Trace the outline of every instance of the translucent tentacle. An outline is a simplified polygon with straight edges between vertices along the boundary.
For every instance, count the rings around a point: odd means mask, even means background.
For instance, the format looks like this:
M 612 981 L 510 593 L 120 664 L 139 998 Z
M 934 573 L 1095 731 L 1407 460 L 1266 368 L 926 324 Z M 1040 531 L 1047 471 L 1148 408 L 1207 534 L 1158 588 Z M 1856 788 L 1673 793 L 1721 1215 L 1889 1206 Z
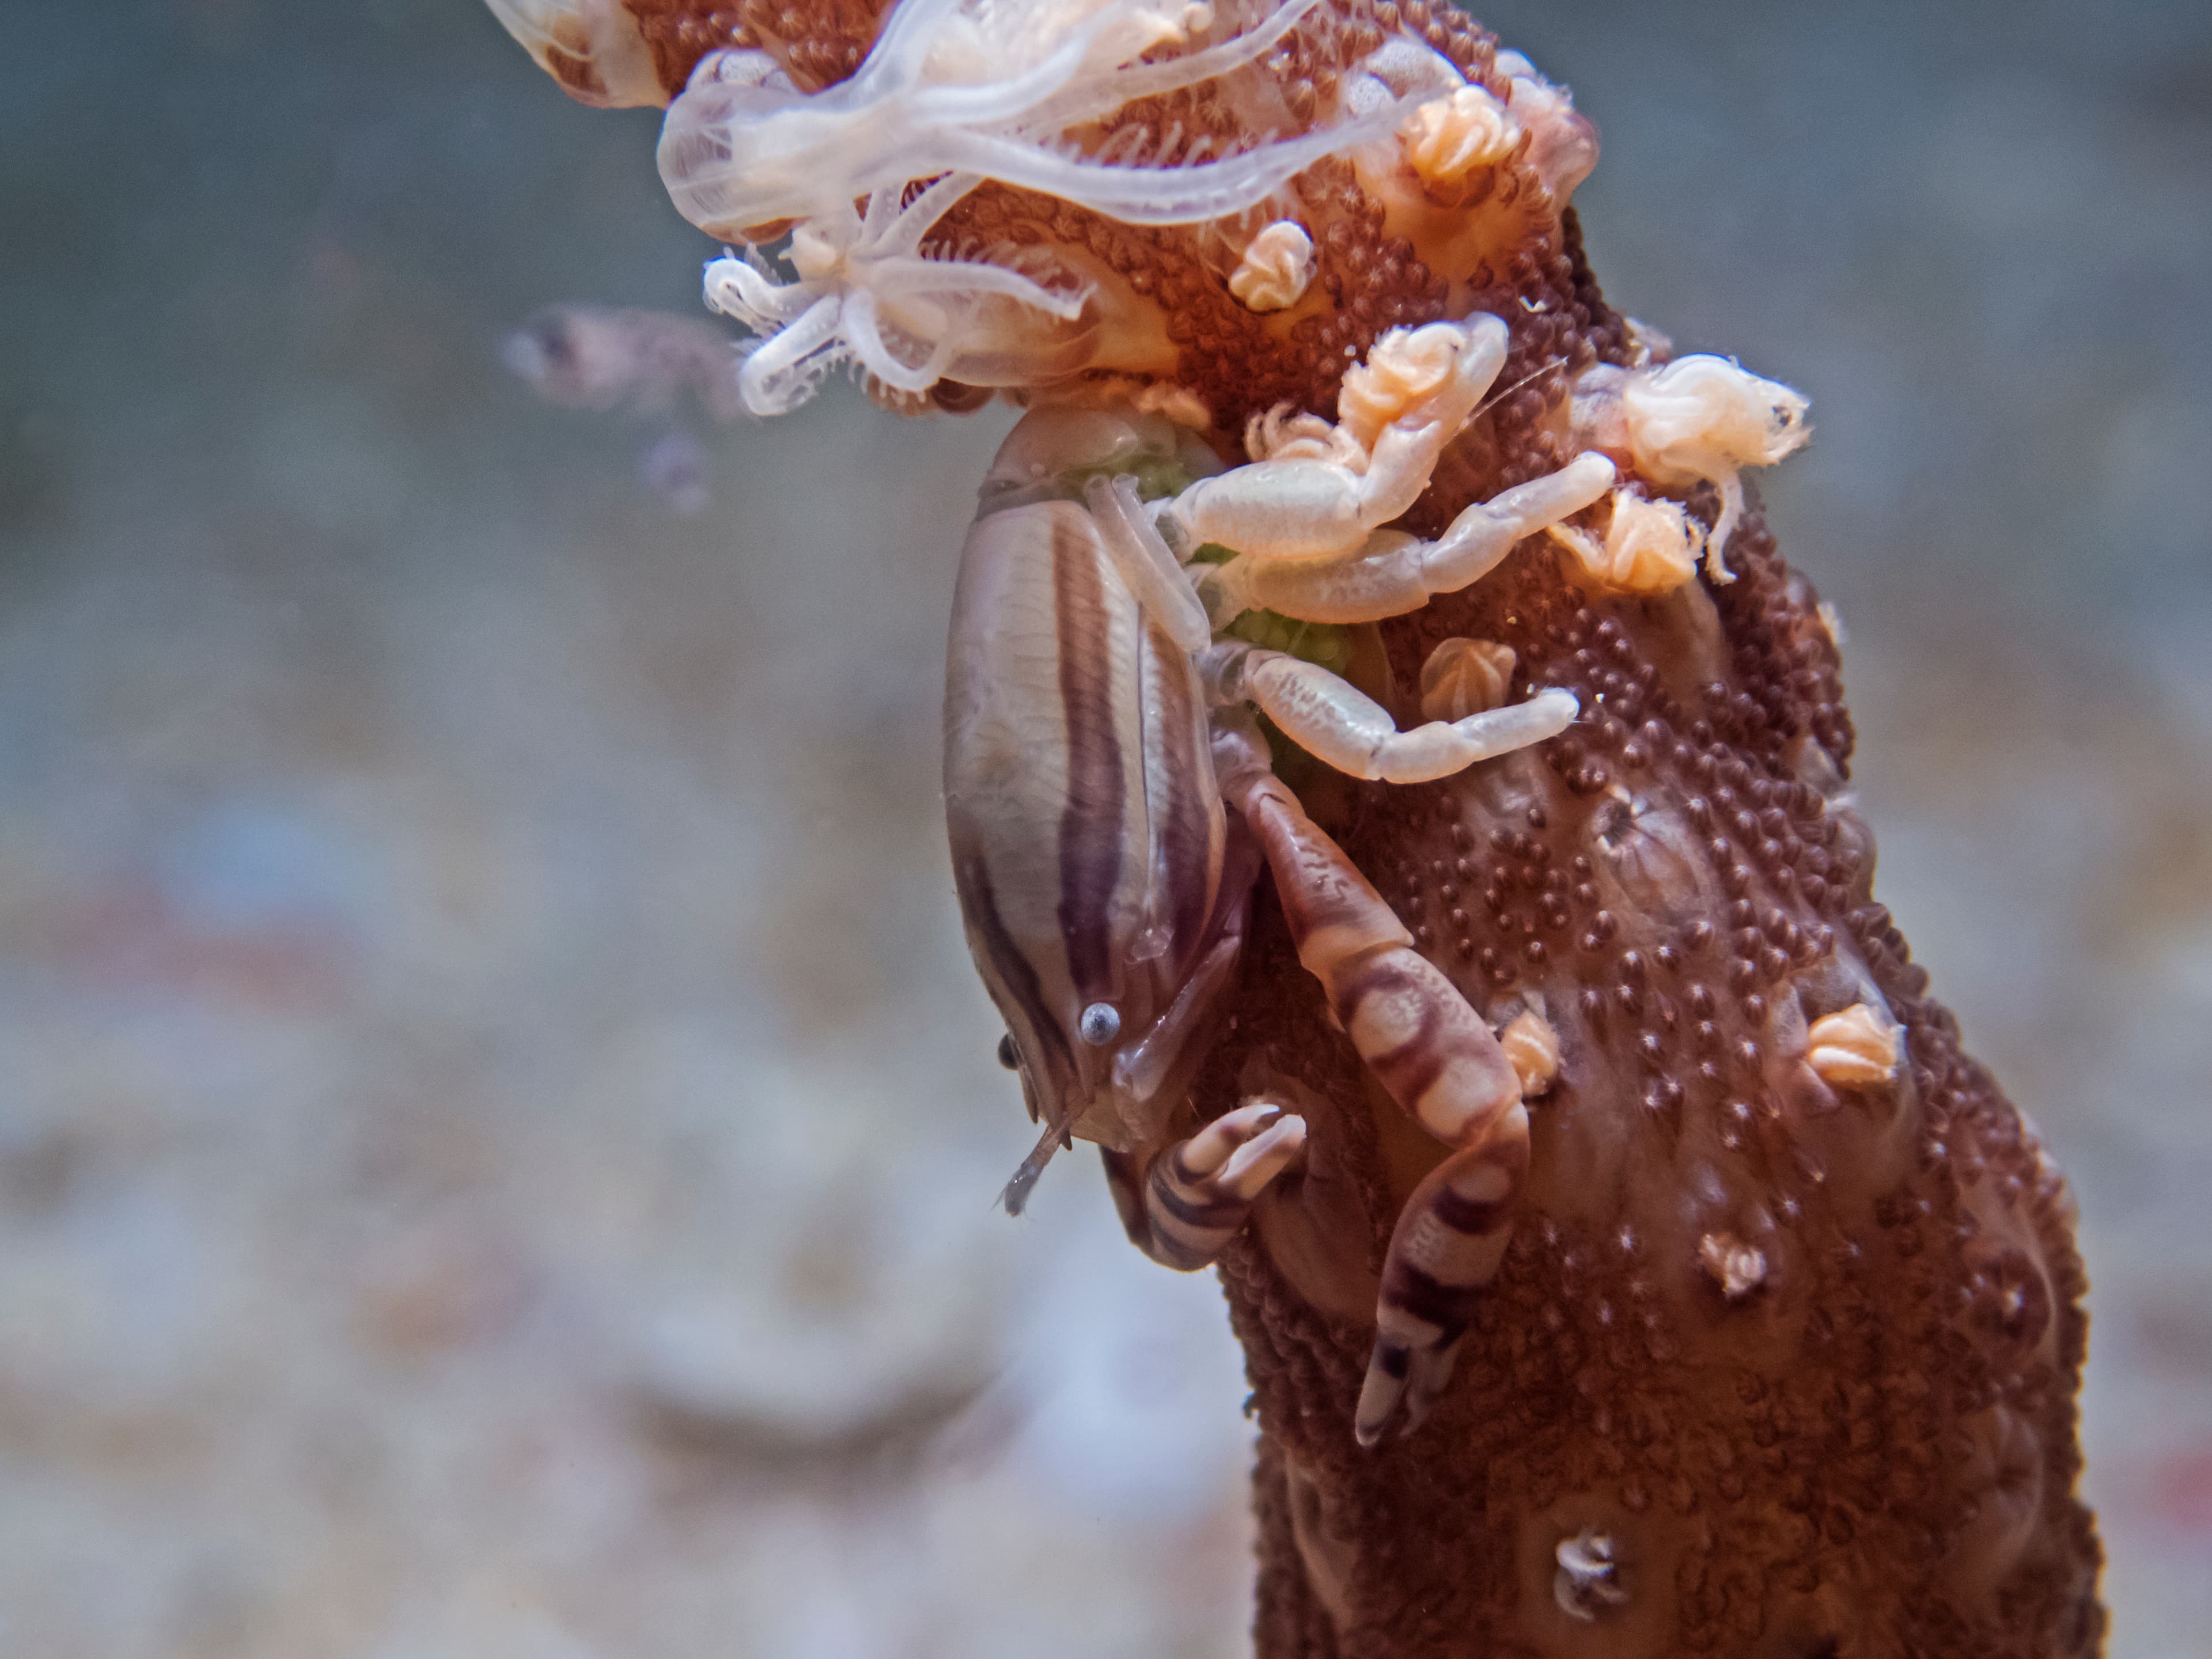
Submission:
M 919 76 L 930 41 L 945 21 L 958 11 L 963 0 L 904 0 L 892 7 L 874 44 L 857 71 L 842 86 L 855 102 L 909 88 Z
M 1077 94 L 1036 110 L 1032 118 L 1037 125 L 1071 126 L 1132 101 L 1217 78 L 1255 59 L 1295 28 L 1322 0 L 1286 0 L 1264 21 L 1224 43 L 1157 64 L 1118 68 L 1086 94 Z
M 763 416 L 788 412 L 809 398 L 823 374 L 833 365 L 836 357 L 818 358 L 817 355 L 839 344 L 841 303 L 834 295 L 817 301 L 804 315 L 766 340 L 747 359 L 738 375 L 739 391 L 749 410 Z
M 867 245 L 879 248 L 884 258 L 917 254 L 922 239 L 951 208 L 983 182 L 980 174 L 952 172 L 933 182 L 885 225 L 882 235 L 866 234 Z M 896 209 L 903 187 L 879 191 L 871 198 L 870 218 L 872 222 L 876 199 L 884 199 Z
M 1009 81 L 994 84 L 936 86 L 921 90 L 915 95 L 915 109 L 925 113 L 928 125 L 1001 125 L 1020 119 L 1066 86 L 1082 68 L 1097 32 L 1096 27 L 1075 33 L 1037 65 Z
M 787 325 L 816 303 L 817 297 L 801 284 L 779 283 L 739 258 L 726 257 L 709 262 L 704 272 L 704 299 L 709 309 L 733 318 L 763 335 L 772 333 Z
M 944 330 L 933 349 L 919 365 L 908 365 L 890 350 L 879 329 L 875 295 L 860 289 L 846 299 L 842 317 L 842 331 L 854 355 L 876 378 L 896 390 L 914 393 L 927 392 L 941 376 L 943 367 L 951 356 L 951 327 Z
M 1007 268 L 984 261 L 915 258 L 870 261 L 871 286 L 881 291 L 915 295 L 954 294 L 1001 296 L 1066 320 L 1081 314 L 1085 299 L 1081 291 L 1054 290 Z
M 1395 104 L 1373 117 L 1294 139 L 1279 141 L 1223 160 L 1177 167 L 1122 167 L 1072 160 L 1036 143 L 1012 137 L 962 132 L 939 135 L 938 154 L 945 166 L 975 171 L 1004 183 L 1056 196 L 1132 224 L 1172 225 L 1232 216 L 1262 201 L 1302 171 L 1339 150 L 1392 130 L 1399 113 Z

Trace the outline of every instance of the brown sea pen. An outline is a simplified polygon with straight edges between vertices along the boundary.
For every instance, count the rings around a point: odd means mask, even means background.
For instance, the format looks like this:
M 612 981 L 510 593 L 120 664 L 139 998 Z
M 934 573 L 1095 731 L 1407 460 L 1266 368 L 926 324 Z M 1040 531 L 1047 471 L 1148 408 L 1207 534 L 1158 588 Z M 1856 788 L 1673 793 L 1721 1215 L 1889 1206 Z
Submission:
M 2102 1644 L 2095 1531 L 2075 1493 L 2084 1283 L 2064 1182 L 1959 1035 L 1874 892 L 1874 836 L 1855 806 L 1838 642 L 1811 585 L 1788 566 L 1741 478 L 1803 441 L 1803 400 L 1718 358 L 1684 357 L 1603 301 L 1569 204 L 1597 148 L 1565 94 L 1462 14 L 1427 0 L 776 6 L 691 0 L 492 0 L 503 21 L 587 102 L 672 102 L 662 172 L 694 220 L 747 247 L 709 272 L 709 298 L 757 334 L 739 389 L 761 413 L 790 407 L 847 362 L 893 407 L 969 409 L 998 394 L 1052 412 L 1054 460 L 993 485 L 1064 527 L 1048 556 L 1121 561 L 1128 629 L 1162 628 L 1144 584 L 1187 574 L 1206 616 L 1144 660 L 1233 710 L 1255 702 L 1277 727 L 1272 760 L 1233 741 L 1143 774 L 1212 824 L 1186 936 L 1109 922 L 1127 862 L 1097 877 L 1101 920 L 1054 962 L 975 893 L 1006 891 L 1003 812 L 959 848 L 971 932 L 1052 1147 L 1066 1132 L 1104 1145 L 1135 1237 L 1180 1265 L 1218 1255 L 1258 1414 L 1262 1656 L 2089 1654 Z M 1354 685 L 1406 731 L 1487 732 L 1573 696 L 1573 724 L 1423 772 L 1392 734 L 1346 761 L 1270 675 L 1306 690 Z M 1165 963 L 1143 1030 L 1212 963 L 1174 1054 L 1141 1088 L 1102 1068 L 1128 1041 L 1135 1001 L 1084 988 L 1086 940 L 1103 965 Z M 1065 717 L 1157 756 L 1176 721 L 1063 690 Z M 1382 901 L 1340 939 L 1312 872 L 1336 847 Z M 1471 506 L 1556 496 L 1481 562 L 1462 548 Z M 1064 626 L 1053 685 L 1109 684 Z M 1053 773 L 1057 824 L 1092 799 Z M 1087 743 L 1048 720 L 1047 758 Z M 1121 434 L 1079 466 L 1073 436 Z M 1410 513 L 1385 487 L 1418 464 Z

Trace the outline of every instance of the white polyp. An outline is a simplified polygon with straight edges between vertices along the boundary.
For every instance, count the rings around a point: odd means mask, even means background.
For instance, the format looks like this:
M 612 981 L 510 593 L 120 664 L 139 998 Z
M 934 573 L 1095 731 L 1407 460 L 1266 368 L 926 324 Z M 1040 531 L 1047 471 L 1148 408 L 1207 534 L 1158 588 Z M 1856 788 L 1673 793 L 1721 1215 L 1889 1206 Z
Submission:
M 782 282 L 753 247 L 708 264 L 707 302 L 769 337 L 805 316 L 811 331 L 802 356 L 820 352 L 821 372 L 852 356 L 888 388 L 917 396 L 957 369 L 981 384 L 1045 379 L 1068 368 L 1067 352 L 1081 345 L 1080 332 L 1041 333 L 1023 314 L 1074 324 L 1085 312 L 1085 291 L 1048 287 L 1020 270 L 986 261 L 921 257 L 921 240 L 946 211 L 981 182 L 975 174 L 951 173 L 936 180 L 909 203 L 886 191 L 874 192 L 860 215 L 849 204 L 794 227 L 787 255 L 794 276 Z M 817 372 L 750 400 L 757 413 L 781 412 L 805 400 L 823 375 Z M 764 389 L 771 368 L 780 369 L 789 351 L 773 355 L 748 384 Z M 834 304 L 829 339 L 819 338 L 818 307 Z
M 1462 320 L 1391 330 L 1375 342 L 1364 361 L 1346 372 L 1340 392 L 1340 425 L 1370 453 L 1383 431 L 1413 411 L 1454 433 L 1463 425 L 1504 365 L 1510 345 L 1510 333 L 1502 319 L 1479 312 Z
M 1479 168 L 1492 166 L 1510 156 L 1518 143 L 1521 130 L 1504 106 L 1484 88 L 1468 84 L 1421 105 L 1401 124 L 1398 133 L 1407 162 L 1424 182 L 1438 185 L 1455 184 Z
M 1230 274 L 1229 285 L 1233 296 L 1249 309 L 1259 313 L 1285 309 L 1299 301 L 1310 284 L 1316 270 L 1311 239 L 1297 222 L 1284 220 L 1267 224 L 1249 242 L 1237 268 Z
M 1901 1057 L 1900 1029 L 1886 1020 L 1864 1001 L 1813 1022 L 1808 1033 L 1808 1063 L 1823 1081 L 1838 1086 L 1861 1086 L 1887 1081 L 1895 1075 Z
M 1560 1060 L 1560 1044 L 1556 1031 L 1540 1012 L 1529 1007 L 1516 1017 L 1499 1035 L 1500 1044 L 1520 1083 L 1524 1099 L 1547 1093 L 1557 1076 Z
M 1424 663 L 1419 680 L 1421 712 L 1429 720 L 1452 722 L 1500 707 L 1506 699 L 1516 660 L 1514 649 L 1499 642 L 1455 636 L 1440 643 Z
M 1571 526 L 1548 526 L 1550 534 L 1575 555 L 1593 582 L 1621 591 L 1656 596 L 1674 591 L 1693 577 L 1702 533 L 1678 502 L 1650 499 L 1631 489 L 1613 491 L 1611 518 L 1602 542 Z
M 1731 1233 L 1702 1235 L 1698 1246 L 1698 1262 L 1730 1304 L 1742 1301 L 1765 1282 L 1768 1267 L 1765 1253 Z
M 1562 1611 L 1583 1622 L 1595 1622 L 1601 1607 L 1622 1605 L 1630 1598 L 1617 1581 L 1613 1545 L 1610 1538 L 1588 1528 L 1574 1539 L 1563 1540 L 1553 1552 L 1557 1570 L 1554 1581 L 1554 1600 Z
M 1248 426 L 1248 447 L 1266 458 L 1201 482 L 1177 496 L 1168 512 L 1189 545 L 1215 543 L 1255 560 L 1339 562 L 1354 556 L 1375 528 L 1409 509 L 1426 487 L 1443 446 L 1468 420 L 1505 358 L 1507 330 L 1498 318 L 1478 313 L 1462 321 L 1393 330 L 1374 343 L 1365 362 L 1346 374 L 1340 392 L 1340 422 L 1334 428 L 1316 418 L 1274 410 Z

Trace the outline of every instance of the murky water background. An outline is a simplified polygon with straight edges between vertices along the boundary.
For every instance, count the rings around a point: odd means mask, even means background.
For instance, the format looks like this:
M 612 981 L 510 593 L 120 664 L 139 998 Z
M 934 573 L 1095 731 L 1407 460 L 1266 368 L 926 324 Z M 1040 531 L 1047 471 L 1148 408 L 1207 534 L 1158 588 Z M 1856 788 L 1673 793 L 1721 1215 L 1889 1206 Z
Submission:
M 9 9 L 0 133 L 0 1651 L 27 1656 L 361 1656 L 362 1659 L 1236 1654 L 1247 1594 L 1240 1368 L 1213 1285 L 1152 1269 L 1121 1243 L 1092 1161 L 1064 1159 L 1019 1224 L 989 1206 L 1029 1135 L 958 936 L 935 793 L 941 632 L 972 486 L 1010 414 L 901 423 L 842 387 L 775 425 L 584 413 L 538 403 L 499 362 L 500 339 L 542 304 L 579 299 L 690 312 L 707 246 L 667 208 L 651 167 L 654 116 L 572 107 L 468 0 L 120 2 Z M 1784 546 L 1841 608 L 1881 884 L 1945 997 L 2076 1178 L 2096 1294 L 2087 1440 L 2111 1551 L 2116 1655 L 2212 1653 L 2212 706 L 2211 18 L 2183 6 L 1644 7 L 1515 3 L 1489 18 L 1596 113 L 1607 155 L 1582 200 L 1608 292 L 1689 349 L 1722 349 L 1813 395 L 1819 439 L 1769 489 Z

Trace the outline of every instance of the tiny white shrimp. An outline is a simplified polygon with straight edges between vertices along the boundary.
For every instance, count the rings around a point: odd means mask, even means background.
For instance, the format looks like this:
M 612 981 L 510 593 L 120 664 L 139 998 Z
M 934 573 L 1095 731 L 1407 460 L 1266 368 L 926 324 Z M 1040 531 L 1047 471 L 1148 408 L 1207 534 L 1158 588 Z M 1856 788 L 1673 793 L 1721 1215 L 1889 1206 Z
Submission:
M 1745 510 L 1741 473 L 1745 467 L 1772 465 L 1800 448 L 1810 435 L 1805 398 L 1786 386 L 1753 375 L 1730 360 L 1698 353 L 1661 365 L 1625 369 L 1603 364 L 1583 372 L 1574 387 L 1573 422 L 1582 441 L 1623 456 L 1650 482 L 1665 489 L 1711 482 L 1720 494 L 1721 510 L 1705 541 L 1706 574 L 1717 584 L 1735 580 L 1723 560 L 1727 545 Z

